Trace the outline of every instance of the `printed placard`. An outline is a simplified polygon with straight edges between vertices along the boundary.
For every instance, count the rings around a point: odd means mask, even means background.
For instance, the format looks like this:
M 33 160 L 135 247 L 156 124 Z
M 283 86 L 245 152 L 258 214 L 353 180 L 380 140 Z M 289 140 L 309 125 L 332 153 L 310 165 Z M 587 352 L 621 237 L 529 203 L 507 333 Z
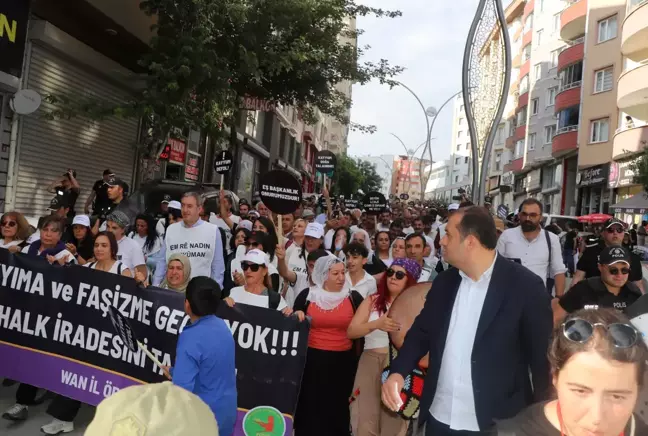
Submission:
M 368 215 L 379 215 L 382 211 L 388 207 L 386 198 L 383 194 L 377 191 L 367 193 L 363 199 L 363 207 Z
M 335 154 L 330 151 L 326 150 L 322 150 L 317 152 L 315 156 L 315 169 L 322 174 L 326 174 L 329 175 L 334 173 L 336 166 L 336 158 Z
M 229 150 L 221 150 L 217 155 L 214 160 L 213 166 L 216 173 L 220 174 L 224 174 L 228 173 L 231 169 L 233 165 L 233 156 Z
M 261 199 L 268 209 L 277 214 L 288 214 L 294 212 L 300 205 L 302 198 L 301 184 L 294 176 L 286 171 L 280 170 L 273 170 L 263 175 L 260 182 L 260 195 Z

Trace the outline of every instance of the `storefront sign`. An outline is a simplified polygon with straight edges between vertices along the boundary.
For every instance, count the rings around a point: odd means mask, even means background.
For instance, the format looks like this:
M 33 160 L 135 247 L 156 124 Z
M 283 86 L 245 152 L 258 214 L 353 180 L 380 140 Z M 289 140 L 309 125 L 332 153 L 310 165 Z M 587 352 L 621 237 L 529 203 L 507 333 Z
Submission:
M 261 185 L 260 194 L 261 199 L 268 209 L 277 214 L 288 214 L 294 212 L 300 205 L 302 198 L 302 190 L 299 182 L 293 175 L 286 171 L 282 170 L 273 170 L 263 175 L 260 184 Z
M 1 0 L 0 5 L 0 71 L 15 77 L 21 78 L 28 22 L 30 0 Z
M 233 158 L 231 152 L 228 150 L 222 150 L 216 155 L 213 166 L 216 173 L 221 174 L 226 174 L 231 170 L 233 162 Z
M 527 191 L 535 191 L 540 190 L 541 186 L 541 169 L 531 170 L 527 175 Z
M 606 165 L 598 165 L 578 172 L 576 182 L 578 187 L 585 187 L 589 186 L 596 185 L 603 183 L 608 179 L 609 165 L 605 164 Z
M 498 189 L 500 185 L 500 176 L 493 176 L 495 177 L 490 177 L 488 181 L 487 191 L 490 191 Z
M 185 170 L 185 181 L 198 182 L 200 173 L 200 164 L 201 156 L 196 153 L 190 152 L 190 153 Z
M 257 97 L 246 96 L 241 99 L 241 109 L 250 110 L 255 110 L 265 112 L 275 112 L 276 103 L 274 101 L 257 98 Z
M 634 173 L 629 166 L 638 160 L 637 159 L 620 162 L 611 162 L 609 170 L 608 183 L 609 188 L 616 188 L 630 185 L 634 185 Z
M 503 185 L 513 186 L 514 182 L 514 176 L 513 172 L 508 172 L 501 175 L 500 186 Z
M 334 173 L 336 166 L 336 158 L 335 154 L 327 150 L 318 151 L 315 156 L 315 164 L 314 164 L 316 171 L 322 174 L 332 175 Z
M 172 139 L 170 138 L 168 143 L 170 147 L 169 148 L 169 162 L 180 165 L 184 165 L 185 161 L 186 153 L 186 142 L 176 139 Z
M 381 213 L 385 208 L 386 210 L 388 206 L 387 201 L 384 195 L 379 192 L 376 191 L 367 193 L 362 201 L 363 207 L 368 215 L 377 215 Z

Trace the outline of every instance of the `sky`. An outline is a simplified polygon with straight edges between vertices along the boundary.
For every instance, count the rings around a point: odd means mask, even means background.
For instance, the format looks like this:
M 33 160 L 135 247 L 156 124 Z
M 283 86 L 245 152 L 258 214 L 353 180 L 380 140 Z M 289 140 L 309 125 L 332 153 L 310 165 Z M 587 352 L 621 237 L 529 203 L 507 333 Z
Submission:
M 403 15 L 397 18 L 358 17 L 357 27 L 365 32 L 359 37 L 358 46 L 372 46 L 359 62 L 386 59 L 392 64 L 404 67 L 405 71 L 395 78 L 415 91 L 426 107 L 434 106 L 438 109 L 450 96 L 461 90 L 461 70 L 465 40 L 479 0 L 453 0 L 449 1 L 409 0 L 398 2 L 391 0 L 359 0 L 361 4 L 384 9 L 399 9 Z M 403 147 L 389 132 L 398 135 L 405 143 L 408 149 L 414 149 L 426 139 L 426 125 L 423 111 L 413 96 L 405 88 L 395 87 L 390 90 L 388 86 L 373 82 L 363 86 L 353 85 L 351 122 L 377 126 L 377 131 L 372 134 L 350 131 L 348 153 L 353 156 L 391 154 L 405 154 Z M 451 147 L 453 102 L 449 102 L 441 112 L 436 121 L 432 134 L 432 152 L 434 161 L 448 159 Z M 420 147 L 417 157 L 423 151 Z

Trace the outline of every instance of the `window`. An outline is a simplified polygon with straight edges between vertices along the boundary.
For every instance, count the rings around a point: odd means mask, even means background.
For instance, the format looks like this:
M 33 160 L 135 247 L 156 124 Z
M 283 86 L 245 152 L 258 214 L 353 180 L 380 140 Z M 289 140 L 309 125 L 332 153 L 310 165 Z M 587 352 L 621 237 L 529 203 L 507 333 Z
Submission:
M 456 184 L 459 180 L 459 176 L 457 175 L 455 175 L 455 182 Z
M 469 150 L 470 146 L 470 143 L 468 143 L 465 145 L 465 149 L 468 150 Z
M 552 106 L 554 105 L 558 87 L 552 87 L 547 90 L 547 107 Z
M 516 159 L 522 157 L 524 148 L 524 140 L 519 140 L 516 142 L 515 149 L 514 158 Z
M 534 79 L 536 80 L 540 80 L 542 76 L 542 68 L 541 64 L 538 64 L 534 65 Z
M 495 157 L 495 171 L 500 171 L 501 169 L 502 152 L 500 151 L 501 152 L 496 152 Z
M 460 111 L 463 112 L 464 110 L 464 106 L 462 103 L 460 106 Z
M 609 138 L 609 117 L 608 118 L 596 120 L 591 123 L 590 138 L 590 143 L 596 143 L 607 142 Z
M 521 95 L 527 92 L 528 92 L 529 86 L 529 79 L 528 75 L 526 75 L 520 80 L 519 91 L 519 92 Z
M 539 10 L 541 13 L 544 9 L 544 0 L 539 0 L 539 6 L 538 4 Z
M 456 150 L 459 151 L 460 151 L 461 144 L 457 144 Z
M 552 31 L 554 32 L 558 30 L 560 26 L 560 17 L 561 13 L 558 13 L 553 16 L 553 18 Z
M 458 131 L 457 136 L 457 138 L 461 138 L 463 133 L 462 131 Z
M 535 45 L 536 47 L 540 45 L 542 43 L 543 29 L 539 29 L 541 30 L 536 31 L 536 40 Z
M 461 116 L 458 120 L 458 124 L 460 125 L 463 124 L 464 120 L 463 116 L 462 118 Z
M 532 115 L 536 115 L 538 113 L 539 107 L 539 98 L 535 98 L 531 100 L 531 113 Z
M 528 138 L 528 149 L 531 151 L 535 150 L 536 137 L 536 133 L 531 133 Z
M 560 76 L 561 85 L 561 89 L 568 89 L 574 87 L 579 86 L 582 79 L 582 74 L 583 62 L 577 62 L 567 67 L 561 71 Z
M 464 159 L 464 163 L 466 163 L 467 165 L 468 161 L 469 157 L 468 159 L 467 155 Z
M 613 86 L 613 67 L 609 67 L 604 69 L 596 71 L 595 74 L 595 84 L 594 93 L 597 93 L 611 90 Z
M 558 56 L 560 52 L 560 50 L 552 50 L 550 54 L 550 68 L 556 68 L 558 63 Z
M 505 138 L 504 137 L 504 125 L 499 125 L 497 129 L 496 138 L 495 142 L 497 143 L 501 143 L 504 142 Z
M 618 16 L 614 15 L 598 22 L 598 44 L 612 39 L 617 36 L 617 17 Z
M 556 125 L 554 124 L 555 125 L 545 126 L 544 129 L 544 143 L 547 144 L 551 144 L 554 136 L 555 136 L 556 132 Z
M 530 14 L 526 19 L 524 25 L 524 31 L 525 33 L 531 30 L 533 26 L 533 14 Z
M 524 106 L 517 114 L 517 125 L 518 127 L 524 125 L 526 125 L 527 120 L 527 106 Z
M 523 59 L 524 61 L 528 60 L 531 56 L 531 50 L 532 46 L 530 43 L 523 48 Z
M 455 158 L 455 165 L 459 165 L 460 163 L 461 158 L 460 157 L 456 157 L 458 158 Z

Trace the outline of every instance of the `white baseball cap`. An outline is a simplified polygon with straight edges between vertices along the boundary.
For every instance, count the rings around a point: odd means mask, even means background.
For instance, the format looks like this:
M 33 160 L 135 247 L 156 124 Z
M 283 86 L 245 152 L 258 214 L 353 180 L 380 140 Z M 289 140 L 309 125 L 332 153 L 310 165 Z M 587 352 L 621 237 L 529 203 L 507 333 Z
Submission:
M 449 203 L 447 210 L 449 211 L 458 210 L 460 207 L 461 206 L 457 203 L 451 203 L 450 205 Z
M 249 230 L 247 231 L 252 231 L 253 227 L 253 223 L 251 221 L 247 220 L 242 220 L 238 225 L 239 228 L 243 228 Z
M 86 227 L 91 227 L 91 225 L 90 218 L 86 215 L 76 215 L 73 219 L 72 225 L 82 225 Z
M 258 249 L 253 249 L 248 251 L 244 257 L 242 262 L 247 262 L 259 265 L 266 265 L 266 254 L 262 251 Z
M 306 228 L 305 232 L 305 236 L 308 237 L 312 237 L 317 239 L 321 239 L 324 235 L 324 229 L 322 225 L 318 223 L 314 222 L 315 223 L 309 223 Z
M 168 208 L 172 208 L 174 209 L 181 210 L 181 206 L 182 207 L 180 202 L 176 200 L 173 200 L 168 203 Z

